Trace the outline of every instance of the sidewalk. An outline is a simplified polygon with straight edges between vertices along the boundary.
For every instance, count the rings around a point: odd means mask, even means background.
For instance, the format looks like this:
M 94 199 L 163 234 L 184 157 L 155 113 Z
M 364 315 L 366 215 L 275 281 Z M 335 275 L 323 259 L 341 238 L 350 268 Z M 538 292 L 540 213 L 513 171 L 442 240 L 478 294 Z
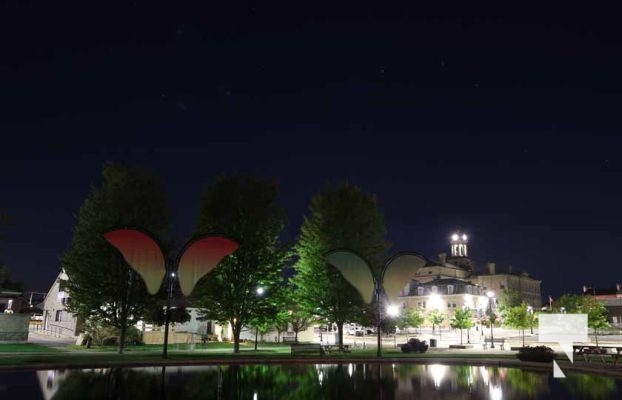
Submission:
M 39 333 L 31 331 L 29 331 L 28 338 L 28 343 L 32 343 L 55 348 L 61 348 L 76 344 L 76 338 L 58 337 L 52 336 Z

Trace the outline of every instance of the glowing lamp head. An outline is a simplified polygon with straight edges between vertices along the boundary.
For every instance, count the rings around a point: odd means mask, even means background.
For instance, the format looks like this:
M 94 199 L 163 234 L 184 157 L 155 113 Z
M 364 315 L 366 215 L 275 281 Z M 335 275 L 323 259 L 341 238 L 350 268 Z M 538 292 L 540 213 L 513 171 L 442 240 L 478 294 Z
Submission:
M 489 292 L 488 290 L 487 295 L 489 298 L 493 298 L 494 296 L 494 292 L 490 291 Z
M 467 235 L 465 234 L 462 235 L 462 240 L 465 241 L 468 239 Z
M 256 290 L 256 291 L 258 295 L 262 295 L 264 292 L 264 288 L 262 287 L 258 287 Z
M 398 315 L 399 314 L 399 310 L 398 306 L 394 305 L 391 305 L 387 307 L 387 314 L 392 317 L 394 317 Z
M 453 241 L 458 241 L 459 239 L 459 235 L 455 233 L 454 233 L 451 238 L 452 238 Z

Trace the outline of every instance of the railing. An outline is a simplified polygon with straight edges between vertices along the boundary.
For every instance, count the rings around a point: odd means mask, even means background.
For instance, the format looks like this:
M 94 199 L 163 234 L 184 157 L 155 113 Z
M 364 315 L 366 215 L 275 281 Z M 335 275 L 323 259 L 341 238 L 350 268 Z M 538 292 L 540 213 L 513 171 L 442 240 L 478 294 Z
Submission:
M 42 324 L 30 324 L 29 329 L 33 332 L 46 335 L 57 337 L 74 337 L 74 330 L 63 326 L 48 323 L 46 328 L 44 329 Z

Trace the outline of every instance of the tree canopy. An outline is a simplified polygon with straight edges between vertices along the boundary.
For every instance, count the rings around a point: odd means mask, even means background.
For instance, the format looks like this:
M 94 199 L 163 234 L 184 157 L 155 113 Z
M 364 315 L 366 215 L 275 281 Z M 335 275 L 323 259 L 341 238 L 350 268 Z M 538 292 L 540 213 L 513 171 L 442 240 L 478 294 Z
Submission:
M 461 339 L 460 343 L 462 346 L 463 342 L 462 333 L 463 329 L 468 329 L 473 326 L 472 317 L 472 313 L 470 309 L 466 308 L 456 309 L 450 321 L 450 326 L 455 329 L 460 329 Z
M 133 227 L 143 229 L 151 233 L 162 242 L 165 252 L 172 247 L 170 213 L 160 178 L 145 170 L 106 162 L 102 171 L 103 180 L 100 186 L 93 185 L 89 194 L 79 210 L 70 248 L 61 256 L 61 264 L 68 276 L 67 288 L 72 300 L 67 307 L 69 311 L 84 319 L 90 319 L 119 328 L 121 337 L 119 352 L 123 351 L 125 330 L 139 320 L 149 309 L 154 307 L 154 298 L 148 294 L 143 280 L 124 260 L 117 250 L 105 240 L 103 234 L 110 229 L 122 227 Z
M 220 176 L 208 187 L 201 202 L 196 234 L 222 233 L 230 236 L 239 242 L 241 246 L 236 252 L 224 258 L 214 270 L 199 281 L 192 296 L 206 317 L 222 322 L 229 321 L 233 329 L 235 353 L 239 351 L 239 338 L 242 327 L 251 324 L 257 326 L 276 315 L 284 283 L 283 269 L 289 259 L 290 253 L 280 238 L 287 221 L 285 210 L 278 202 L 278 184 L 257 177 L 237 176 Z M 260 286 L 264 291 L 261 295 L 256 291 Z
M 337 269 L 325 262 L 325 256 L 328 251 L 340 248 L 346 248 L 354 251 L 360 255 L 369 263 L 374 275 L 379 276 L 389 245 L 385 238 L 386 232 L 383 215 L 379 211 L 375 196 L 364 192 L 358 187 L 348 184 L 343 184 L 336 187 L 328 186 L 312 198 L 310 205 L 310 215 L 304 218 L 298 242 L 295 248 L 299 258 L 295 266 L 296 274 L 292 281 L 300 289 L 300 305 L 307 313 L 316 315 L 327 322 L 335 322 L 339 330 L 339 344 L 343 344 L 343 323 L 349 321 L 360 321 L 369 325 L 374 317 L 370 307 L 365 307 L 359 293 L 342 276 Z

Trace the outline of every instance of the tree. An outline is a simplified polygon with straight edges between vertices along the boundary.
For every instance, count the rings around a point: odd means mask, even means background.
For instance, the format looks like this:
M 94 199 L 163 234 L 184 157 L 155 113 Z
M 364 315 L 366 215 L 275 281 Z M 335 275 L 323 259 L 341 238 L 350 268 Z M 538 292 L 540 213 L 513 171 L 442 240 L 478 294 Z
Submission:
M 247 176 L 219 176 L 207 189 L 201 201 L 197 234 L 216 232 L 225 233 L 238 241 L 241 246 L 236 252 L 222 260 L 218 267 L 198 282 L 193 297 L 204 315 L 209 318 L 220 321 L 227 321 L 232 325 L 234 340 L 234 352 L 239 352 L 240 333 L 243 326 L 251 323 L 258 324 L 275 317 L 281 296 L 280 291 L 284 289 L 283 268 L 290 258 L 290 252 L 281 242 L 279 238 L 286 224 L 286 215 L 284 209 L 277 203 L 278 189 L 276 184 L 259 178 Z M 266 291 L 260 295 L 256 291 L 260 286 Z
M 315 320 L 314 316 L 310 314 L 300 307 L 296 305 L 292 309 L 289 315 L 289 322 L 291 325 L 292 330 L 295 334 L 295 339 L 297 342 L 299 332 L 303 331 L 307 329 L 312 325 Z
M 325 261 L 326 252 L 339 248 L 347 248 L 361 255 L 369 264 L 374 274 L 378 279 L 389 244 L 385 239 L 386 233 L 383 216 L 378 210 L 376 198 L 357 187 L 349 184 L 343 184 L 336 187 L 328 186 L 312 198 L 310 205 L 310 215 L 305 217 L 295 250 L 299 258 L 295 266 L 296 274 L 292 280 L 300 289 L 300 305 L 307 313 L 318 316 L 323 321 L 336 323 L 338 330 L 339 345 L 343 346 L 343 324 L 348 321 L 366 320 L 373 321 L 369 313 L 370 308 L 365 306 L 358 291 L 344 279 L 337 269 Z
M 521 305 L 511 307 L 506 309 L 505 324 L 510 327 L 515 329 L 522 330 L 522 342 L 523 348 L 525 345 L 525 334 L 524 330 L 532 325 L 533 318 L 533 314 L 529 314 L 528 305 L 525 303 L 519 304 Z
M 102 171 L 103 181 L 100 186 L 92 186 L 91 191 L 79 210 L 70 248 L 61 256 L 61 264 L 68 276 L 67 288 L 72 300 L 67 306 L 68 310 L 83 319 L 91 319 L 118 328 L 120 333 L 119 353 L 123 353 L 126 329 L 140 320 L 154 302 L 154 298 L 147 293 L 144 281 L 124 260 L 120 253 L 103 238 L 105 232 L 116 227 L 129 226 L 140 228 L 148 231 L 161 240 L 164 248 L 172 246 L 169 210 L 161 181 L 158 177 L 144 170 L 106 162 Z
M 588 326 L 594 330 L 594 334 L 597 347 L 598 345 L 598 330 L 606 328 L 610 325 L 609 324 L 606 317 L 607 313 L 606 309 L 602 302 L 599 301 L 590 295 L 583 295 L 579 308 L 579 313 L 584 313 L 588 315 Z
M 473 326 L 471 309 L 467 308 L 463 308 L 459 309 L 456 309 L 450 321 L 450 326 L 455 329 L 460 329 L 461 340 L 460 344 L 463 345 L 463 337 L 462 333 L 463 329 L 469 329 Z
M 596 342 L 598 346 L 598 330 L 603 329 L 609 326 L 607 319 L 607 312 L 605 307 L 602 302 L 589 295 L 563 294 L 555 303 L 554 310 L 557 312 L 562 312 L 572 314 L 576 313 L 587 314 L 588 318 L 588 327 L 593 328 Z
M 402 330 L 406 329 L 410 327 L 416 328 L 420 328 L 424 323 L 425 319 L 421 312 L 417 309 L 408 309 L 407 311 L 399 316 L 396 322 L 397 327 Z
M 519 292 L 515 290 L 511 289 L 505 289 L 501 291 L 497 304 L 497 307 L 500 314 L 504 317 L 509 309 L 513 307 L 517 307 L 524 303 Z
M 429 314 L 429 319 L 433 326 L 433 333 L 435 333 L 435 327 L 439 325 L 439 333 L 440 331 L 440 325 L 445 319 L 445 315 L 439 310 L 434 310 Z

